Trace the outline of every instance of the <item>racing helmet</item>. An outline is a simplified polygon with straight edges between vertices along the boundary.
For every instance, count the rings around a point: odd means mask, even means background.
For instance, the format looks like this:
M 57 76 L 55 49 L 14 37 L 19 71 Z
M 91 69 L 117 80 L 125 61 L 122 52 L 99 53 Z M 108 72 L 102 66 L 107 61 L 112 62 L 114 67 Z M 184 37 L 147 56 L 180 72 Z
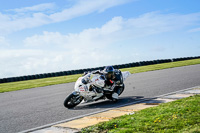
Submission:
M 106 66 L 103 71 L 103 73 L 107 80 L 113 79 L 114 77 L 114 71 L 115 69 L 111 66 Z

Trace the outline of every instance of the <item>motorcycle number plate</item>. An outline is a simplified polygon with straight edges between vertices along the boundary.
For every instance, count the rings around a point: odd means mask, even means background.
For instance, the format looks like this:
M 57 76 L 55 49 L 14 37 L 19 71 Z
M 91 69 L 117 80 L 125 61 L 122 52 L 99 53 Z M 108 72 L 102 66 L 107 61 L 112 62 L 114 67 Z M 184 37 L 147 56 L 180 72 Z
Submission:
M 88 90 L 87 86 L 80 86 L 79 89 L 81 92 L 87 92 Z
M 83 92 L 85 91 L 84 87 L 82 86 L 78 88 L 80 89 L 79 90 Z

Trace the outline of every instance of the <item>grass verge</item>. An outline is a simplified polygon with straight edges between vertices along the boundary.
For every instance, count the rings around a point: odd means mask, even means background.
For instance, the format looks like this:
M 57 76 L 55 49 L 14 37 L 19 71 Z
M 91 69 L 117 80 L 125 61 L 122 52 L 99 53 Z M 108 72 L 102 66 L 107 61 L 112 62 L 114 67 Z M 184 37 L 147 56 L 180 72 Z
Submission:
M 132 115 L 125 115 L 118 118 L 116 118 L 107 122 L 101 123 L 97 125 L 88 128 L 82 129 L 82 133 L 138 133 L 136 132 L 141 133 L 145 132 L 152 133 L 170 133 L 174 132 L 181 133 L 200 133 L 200 95 L 196 95 L 194 96 L 182 99 L 172 102 L 168 103 L 164 103 L 156 107 L 149 108 L 139 111 Z
M 0 93 L 5 92 L 20 90 L 32 88 L 47 86 L 52 85 L 66 83 L 68 83 L 76 81 L 81 75 L 82 74 L 76 74 L 78 75 L 73 75 L 57 77 L 48 78 L 40 79 L 31 80 L 15 82 L 7 83 L 0 84 Z
M 5 92 L 20 90 L 32 88 L 45 86 L 59 84 L 73 82 L 77 80 L 81 75 L 82 74 L 76 74 L 78 75 L 73 75 L 56 77 L 40 79 L 30 80 L 17 82 L 5 83 L 0 84 L 0 93 Z M 170 68 L 177 67 L 185 66 L 190 65 L 200 64 L 200 59 L 192 59 L 194 60 L 190 60 L 174 62 L 159 64 L 144 66 L 128 68 L 121 69 L 121 71 L 129 71 L 132 73 L 138 73 L 142 72 L 151 71 L 157 70 Z

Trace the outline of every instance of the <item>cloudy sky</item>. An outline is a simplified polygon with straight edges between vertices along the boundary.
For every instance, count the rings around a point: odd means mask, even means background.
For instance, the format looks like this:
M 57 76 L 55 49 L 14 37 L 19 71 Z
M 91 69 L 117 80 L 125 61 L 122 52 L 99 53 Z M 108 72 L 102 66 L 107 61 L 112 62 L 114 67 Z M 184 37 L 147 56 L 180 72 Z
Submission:
M 108 0 L 20 0 L 15 1 L 11 0 L 0 0 L 0 78 L 10 77 L 42 73 L 63 71 L 70 70 L 128 63 L 139 61 L 170 58 L 196 56 L 200 55 L 200 0 Z

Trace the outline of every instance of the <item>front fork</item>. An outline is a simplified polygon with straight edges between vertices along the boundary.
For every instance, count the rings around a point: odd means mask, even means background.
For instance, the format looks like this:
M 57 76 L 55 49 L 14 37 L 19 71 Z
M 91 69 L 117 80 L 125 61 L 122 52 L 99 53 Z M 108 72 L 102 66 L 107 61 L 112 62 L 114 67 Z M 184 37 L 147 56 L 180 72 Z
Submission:
M 80 94 L 80 92 L 75 91 L 71 93 L 75 96 L 74 102 L 75 104 L 80 103 L 83 98 Z

